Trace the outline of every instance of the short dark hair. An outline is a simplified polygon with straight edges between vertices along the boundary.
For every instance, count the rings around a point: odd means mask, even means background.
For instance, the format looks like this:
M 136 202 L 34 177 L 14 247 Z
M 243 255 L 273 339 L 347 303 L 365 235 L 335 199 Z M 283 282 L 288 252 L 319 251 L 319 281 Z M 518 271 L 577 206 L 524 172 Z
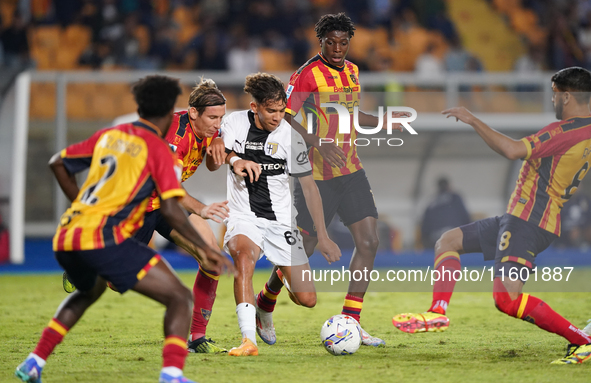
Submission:
M 178 79 L 160 75 L 151 75 L 143 78 L 133 85 L 132 90 L 133 95 L 138 107 L 138 113 L 141 118 L 153 118 L 164 117 L 174 108 L 177 98 L 182 92 Z
M 246 78 L 244 91 L 252 96 L 255 102 L 260 105 L 264 105 L 270 102 L 280 102 L 287 103 L 287 99 L 284 85 L 280 79 L 276 76 L 271 74 L 258 72 L 260 73 L 248 75 Z
M 559 71 L 552 76 L 551 80 L 559 91 L 564 92 L 572 92 L 578 104 L 588 104 L 591 97 L 591 72 L 581 67 L 569 67 Z
M 337 14 L 329 14 L 322 16 L 316 24 L 314 29 L 316 33 L 316 36 L 320 39 L 326 36 L 327 33 L 334 31 L 340 31 L 347 32 L 350 38 L 354 36 L 355 27 L 352 21 L 345 13 L 342 12 Z
M 200 115 L 204 112 L 206 107 L 211 106 L 224 105 L 226 104 L 226 100 L 222 93 L 218 88 L 214 81 L 210 79 L 205 79 L 202 77 L 200 82 L 193 89 L 189 97 L 189 106 L 196 108 L 199 115 Z

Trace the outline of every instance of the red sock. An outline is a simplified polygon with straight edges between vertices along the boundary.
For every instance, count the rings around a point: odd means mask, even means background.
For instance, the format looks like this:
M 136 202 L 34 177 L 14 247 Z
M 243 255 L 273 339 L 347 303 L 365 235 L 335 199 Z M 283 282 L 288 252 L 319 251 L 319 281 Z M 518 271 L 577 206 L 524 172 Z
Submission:
M 212 271 L 204 270 L 200 265 L 193 288 L 194 303 L 191 327 L 190 331 L 191 335 L 191 341 L 205 336 L 207 325 L 211 315 L 213 305 L 215 301 L 219 277 L 218 273 Z
M 512 300 L 499 278 L 495 279 L 493 296 L 495 300 L 496 305 L 499 310 L 509 315 L 536 325 L 542 329 L 559 335 L 565 338 L 571 343 L 581 345 L 591 343 L 591 337 L 584 333 L 559 314 L 549 307 L 545 302 L 538 298 L 525 293 L 520 294 L 517 299 Z
M 453 272 L 456 270 L 461 270 L 461 264 L 459 254 L 453 251 L 447 251 L 435 256 L 434 269 L 439 272 L 439 280 L 435 281 L 433 289 L 433 295 L 432 304 L 428 311 L 432 312 L 436 312 L 441 314 L 445 314 L 455 286 L 456 281 L 453 277 Z
M 344 305 L 343 304 L 342 314 L 351 316 L 359 322 L 360 320 L 360 315 L 362 308 L 363 298 L 357 297 L 350 294 L 347 294 L 345 298 Z
M 263 289 L 257 296 L 257 306 L 261 309 L 267 312 L 273 312 L 276 304 L 277 298 L 281 290 L 278 292 L 273 291 L 269 287 L 267 282 Z
M 58 319 L 53 318 L 48 325 L 44 330 L 41 337 L 33 353 L 45 360 L 47 359 L 57 345 L 62 342 L 63 339 L 69 330 L 67 327 L 57 320 Z
M 187 347 L 186 340 L 177 336 L 171 335 L 166 337 L 164 344 L 163 351 L 163 367 L 175 367 L 181 370 L 183 369 L 186 357 L 188 352 Z

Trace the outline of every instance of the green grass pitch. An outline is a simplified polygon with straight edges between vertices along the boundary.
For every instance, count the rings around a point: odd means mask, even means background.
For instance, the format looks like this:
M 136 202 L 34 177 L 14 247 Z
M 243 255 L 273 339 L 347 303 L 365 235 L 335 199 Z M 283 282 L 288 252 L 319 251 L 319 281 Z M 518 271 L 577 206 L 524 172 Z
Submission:
M 319 331 L 324 321 L 341 310 L 344 293 L 319 293 L 317 307 L 310 309 L 294 306 L 284 291 L 279 297 L 275 318 L 278 340 L 276 345 L 270 347 L 259 340 L 259 357 L 232 358 L 226 355 L 188 354 L 184 375 L 200 382 L 459 382 L 591 382 L 591 363 L 572 366 L 558 366 L 548 364 L 553 360 L 563 356 L 566 343 L 561 337 L 545 332 L 530 324 L 509 317 L 495 310 L 491 293 L 456 293 L 452 299 L 448 313 L 451 319 L 451 327 L 444 333 L 411 335 L 400 332 L 392 326 L 391 319 L 394 313 L 424 311 L 430 302 L 430 293 L 397 293 L 375 292 L 366 295 L 361 322 L 367 331 L 385 339 L 387 348 L 362 347 L 355 355 L 335 357 L 325 351 L 319 342 Z M 121 295 L 108 290 L 72 330 L 50 358 L 43 372 L 43 383 L 63 382 L 156 382 L 161 366 L 162 329 L 163 307 L 133 292 Z M 15 368 L 34 347 L 43 329 L 65 295 L 61 286 L 61 274 L 37 275 L 0 275 L 0 382 L 18 381 L 12 377 Z M 222 277 L 208 331 L 209 336 L 228 349 L 241 343 L 235 311 L 231 277 Z M 582 326 L 591 316 L 591 295 L 587 293 L 536 293 L 539 297 L 578 326 Z M 264 270 L 255 275 L 255 291 L 263 286 L 269 271 Z M 195 272 L 184 272 L 179 275 L 188 286 L 192 286 Z

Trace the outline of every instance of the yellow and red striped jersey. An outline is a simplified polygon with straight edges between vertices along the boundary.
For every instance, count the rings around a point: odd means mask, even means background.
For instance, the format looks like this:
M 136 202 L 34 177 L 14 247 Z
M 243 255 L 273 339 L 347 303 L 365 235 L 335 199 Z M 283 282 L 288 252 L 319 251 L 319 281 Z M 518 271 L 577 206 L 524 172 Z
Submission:
M 357 66 L 346 59 L 343 67 L 336 67 L 325 60 L 320 53 L 308 61 L 291 76 L 287 90 L 288 98 L 286 112 L 295 116 L 302 108 L 303 120 L 302 125 L 307 129 L 308 121 L 308 114 L 312 113 L 314 132 L 319 138 L 330 138 L 343 149 L 346 156 L 346 165 L 341 168 L 332 168 L 322 157 L 316 148 L 312 148 L 308 157 L 313 165 L 313 175 L 315 180 L 326 180 L 353 173 L 363 168 L 354 143 L 358 133 L 353 126 L 353 111 L 355 106 L 359 107 L 360 99 L 360 86 L 358 77 L 359 71 Z M 339 116 L 334 108 L 321 108 L 321 103 L 336 102 L 348 109 L 351 115 L 350 122 L 351 132 L 347 134 L 339 133 Z
M 576 191 L 581 181 L 587 173 L 591 156 L 591 116 L 575 117 L 550 124 L 535 134 L 522 139 L 527 148 L 527 155 L 522 165 L 518 179 L 507 208 L 507 213 L 537 225 L 541 228 L 560 236 L 560 213 L 563 205 Z
M 205 157 L 207 148 L 215 138 L 219 136 L 219 131 L 209 138 L 199 138 L 191 125 L 188 112 L 175 112 L 172 123 L 165 138 L 177 156 L 179 161 L 182 165 L 182 174 L 181 181 L 183 182 L 192 176 Z M 149 212 L 160 208 L 160 201 L 156 193 L 154 193 L 149 203 L 147 211 Z
M 180 186 L 179 180 L 181 171 L 174 155 L 166 143 L 157 133 L 158 128 L 147 121 L 141 119 L 137 122 L 124 124 L 98 131 L 85 141 L 69 146 L 61 152 L 64 165 L 72 175 L 88 168 L 88 175 L 77 196 L 70 207 L 63 215 L 59 226 L 53 240 L 53 251 L 69 251 L 99 249 L 118 244 L 130 237 L 143 225 L 144 216 L 150 196 L 155 188 L 162 199 L 185 196 L 185 191 Z

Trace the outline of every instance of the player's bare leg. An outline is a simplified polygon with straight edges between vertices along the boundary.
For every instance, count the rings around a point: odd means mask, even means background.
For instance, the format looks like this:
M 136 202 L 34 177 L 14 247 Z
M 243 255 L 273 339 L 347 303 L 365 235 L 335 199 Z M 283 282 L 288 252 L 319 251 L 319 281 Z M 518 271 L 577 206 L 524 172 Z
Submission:
M 211 340 L 206 338 L 206 330 L 212 311 L 216 296 L 218 282 L 221 270 L 213 268 L 204 267 L 200 263 L 200 268 L 196 276 L 193 288 L 193 295 L 194 301 L 192 319 L 188 345 L 188 351 L 196 353 L 215 353 L 228 352 L 225 348 L 220 347 Z M 188 218 L 195 229 L 201 236 L 208 245 L 214 248 L 218 246 L 216 238 L 207 221 L 199 216 L 192 214 Z M 171 231 L 170 236 L 176 244 L 196 258 L 201 250 L 183 237 L 174 230 Z
M 460 255 L 464 254 L 463 243 L 464 234 L 460 228 L 455 228 L 444 233 L 438 240 L 435 245 L 434 271 L 440 276 L 433 286 L 433 295 L 431 307 L 426 312 L 420 313 L 403 313 L 393 317 L 393 322 L 394 326 L 402 331 L 409 333 L 426 332 L 436 332 L 445 331 L 449 326 L 449 318 L 445 315 L 456 283 L 455 279 L 452 277 L 453 271 L 461 269 Z
M 181 378 L 187 353 L 186 344 L 186 336 L 189 330 L 190 318 L 192 307 L 192 293 L 179 279 L 165 260 L 161 259 L 154 267 L 150 268 L 145 277 L 136 283 L 133 290 L 162 304 L 166 307 L 164 319 L 164 331 L 165 339 L 163 351 L 163 366 L 160 377 L 160 381 L 170 381 L 174 378 Z
M 239 324 L 243 339 L 241 345 L 230 350 L 229 355 L 236 356 L 241 356 L 258 355 L 258 349 L 256 345 L 256 308 L 254 302 L 254 291 L 252 281 L 256 262 L 259 258 L 260 248 L 251 240 L 247 236 L 239 234 L 231 238 L 227 244 L 228 249 L 234 261 L 235 268 L 234 285 L 234 292 L 235 300 L 237 305 L 236 310 Z
M 95 284 L 91 290 L 87 291 L 76 291 L 63 300 L 56 312 L 56 313 L 43 332 L 41 338 L 33 352 L 27 357 L 25 361 L 18 366 L 15 372 L 15 376 L 25 382 L 41 382 L 41 375 L 47 359 L 54 349 L 63 339 L 67 333 L 78 321 L 92 304 L 98 300 L 106 288 L 106 282 L 98 276 Z
M 307 275 L 311 276 L 309 263 L 303 265 L 293 266 L 280 266 L 278 267 L 283 277 L 283 283 L 287 282 L 286 287 L 289 286 L 290 297 L 294 303 L 310 308 L 316 306 L 317 298 L 315 288 L 311 277 L 309 279 L 302 276 Z

